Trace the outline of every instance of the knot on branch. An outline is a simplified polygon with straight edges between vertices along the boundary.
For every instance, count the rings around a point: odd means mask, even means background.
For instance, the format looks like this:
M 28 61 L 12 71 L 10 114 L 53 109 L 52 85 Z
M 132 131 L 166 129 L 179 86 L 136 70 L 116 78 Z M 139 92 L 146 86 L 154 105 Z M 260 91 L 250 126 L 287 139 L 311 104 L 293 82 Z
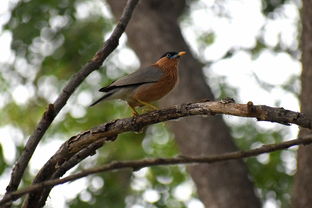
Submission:
M 250 113 L 255 113 L 255 109 L 253 103 L 254 102 L 249 101 L 247 104 L 247 112 Z

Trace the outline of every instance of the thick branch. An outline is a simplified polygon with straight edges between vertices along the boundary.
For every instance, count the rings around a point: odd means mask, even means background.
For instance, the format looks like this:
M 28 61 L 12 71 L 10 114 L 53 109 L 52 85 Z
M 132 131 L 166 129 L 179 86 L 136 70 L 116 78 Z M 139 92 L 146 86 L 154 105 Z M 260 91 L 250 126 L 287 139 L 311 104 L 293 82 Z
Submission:
M 193 115 L 207 115 L 224 114 L 245 117 L 254 117 L 261 121 L 268 121 L 280 123 L 288 126 L 291 123 L 299 125 L 299 126 L 311 129 L 311 119 L 307 118 L 301 113 L 291 111 L 281 108 L 277 108 L 261 105 L 253 105 L 251 101 L 246 104 L 238 104 L 227 101 L 209 101 L 207 102 L 201 102 L 185 104 L 143 114 L 136 117 L 115 120 L 86 131 L 72 137 L 63 144 L 57 152 L 46 164 L 41 170 L 37 176 L 35 182 L 40 182 L 46 179 L 44 175 L 51 176 L 57 168 L 74 155 L 85 148 L 97 141 L 105 142 L 114 140 L 118 134 L 128 131 L 138 131 L 148 125 L 161 122 L 180 118 Z
M 49 160 L 39 172 L 33 182 L 34 183 L 39 183 L 62 176 L 65 172 L 88 156 L 94 154 L 94 151 L 102 146 L 107 141 L 115 140 L 118 134 L 128 131 L 138 131 L 144 127 L 151 124 L 193 115 L 207 115 L 224 114 L 245 117 L 254 117 L 259 120 L 275 122 L 287 125 L 293 123 L 302 127 L 311 128 L 311 119 L 306 118 L 303 114 L 283 109 L 284 108 L 277 108 L 261 105 L 253 105 L 251 101 L 246 104 L 235 104 L 233 100 L 229 99 L 228 100 L 205 102 L 201 102 L 185 104 L 147 113 L 136 117 L 115 120 L 101 125 L 72 137 L 64 143 L 54 155 Z M 31 194 L 37 199 L 30 201 L 44 202 L 50 190 L 47 190 Z M 100 142 L 99 145 L 90 148 L 90 145 Z M 83 152 L 84 157 L 73 157 L 83 153 L 80 152 Z
M 72 137 L 62 146 L 58 152 L 58 154 L 66 153 L 67 154 L 73 154 L 92 143 L 100 139 L 107 138 L 106 140 L 112 140 L 119 134 L 128 131 L 138 131 L 142 128 L 148 125 L 169 120 L 177 119 L 183 117 L 194 115 L 208 115 L 223 114 L 244 117 L 253 117 L 260 121 L 267 121 L 279 123 L 285 125 L 296 124 L 302 127 L 312 129 L 312 120 L 306 117 L 301 113 L 283 109 L 284 108 L 276 108 L 263 105 L 253 105 L 251 101 L 246 104 L 238 104 L 226 101 L 209 101 L 207 102 L 200 102 L 185 104 L 143 114 L 139 116 L 130 118 L 120 119 L 106 123 Z
M 103 48 L 101 48 L 91 60 L 78 72 L 74 74 L 62 91 L 62 92 L 53 104 L 50 104 L 47 110 L 44 114 L 33 133 L 29 138 L 23 151 L 21 155 L 17 161 L 13 169 L 9 185 L 7 187 L 7 193 L 16 190 L 19 184 L 30 159 L 40 140 L 56 116 L 66 103 L 69 98 L 75 90 L 90 73 L 99 68 L 110 53 L 118 46 L 118 42 L 120 37 L 124 31 L 131 17 L 133 11 L 138 1 L 139 0 L 128 0 L 127 4 L 124 10 L 119 22 L 113 31 L 110 37 L 104 44 Z
M 23 189 L 13 192 L 9 193 L 0 203 L 1 205 L 7 202 L 16 200 L 22 196 L 26 194 L 31 192 L 40 190 L 44 188 L 50 187 L 79 179 L 95 173 L 104 172 L 129 168 L 135 171 L 142 168 L 155 166 L 162 165 L 175 165 L 179 164 L 202 163 L 212 163 L 236 159 L 238 159 L 256 156 L 260 154 L 286 149 L 296 145 L 304 144 L 308 144 L 312 143 L 312 135 L 308 135 L 301 138 L 275 144 L 264 145 L 261 147 L 246 151 L 239 151 L 227 153 L 219 155 L 213 155 L 202 157 L 193 157 L 181 156 L 173 158 L 153 158 L 140 160 L 128 161 L 120 161 L 112 162 L 108 164 L 98 167 L 85 170 L 79 173 L 68 176 L 61 179 L 57 179 L 45 181 L 41 183 L 35 184 Z
M 128 131 L 138 131 L 148 125 L 161 122 L 180 118 L 193 115 L 207 115 L 224 114 L 245 117 L 252 117 L 256 118 L 260 121 L 268 121 L 280 123 L 288 126 L 291 123 L 299 125 L 299 126 L 311 129 L 311 119 L 307 118 L 301 113 L 291 111 L 280 108 L 275 108 L 263 105 L 253 105 L 251 101 L 246 104 L 238 104 L 226 101 L 209 101 L 207 102 L 202 102 L 185 104 L 143 114 L 136 117 L 115 120 L 101 125 L 72 137 L 62 145 L 55 155 L 50 159 L 46 165 L 48 165 L 50 171 L 54 167 L 58 167 L 78 152 L 96 141 L 111 141 L 115 139 L 118 134 Z M 40 172 L 45 172 L 43 168 Z M 51 176 L 51 172 L 47 173 Z

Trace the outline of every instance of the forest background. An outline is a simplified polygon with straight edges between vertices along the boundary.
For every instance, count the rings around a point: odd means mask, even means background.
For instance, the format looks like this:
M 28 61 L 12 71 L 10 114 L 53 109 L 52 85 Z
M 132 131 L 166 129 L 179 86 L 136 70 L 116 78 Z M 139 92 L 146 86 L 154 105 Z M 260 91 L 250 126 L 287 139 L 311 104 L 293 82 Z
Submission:
M 206 99 L 219 99 L 231 96 L 238 103 L 253 102 L 298 111 L 301 102 L 303 112 L 308 114 L 312 109 L 309 105 L 309 62 L 309 44 L 308 31 L 303 25 L 311 25 L 311 3 L 292 0 L 268 1 L 228 0 L 160 1 L 140 1 L 118 47 L 108 58 L 100 69 L 91 73 L 71 97 L 43 138 L 31 160 L 22 181 L 22 187 L 28 186 L 40 169 L 66 139 L 80 132 L 110 120 L 131 116 L 127 106 L 122 102 L 107 102 L 91 109 L 87 106 L 100 95 L 97 90 L 123 75 L 133 72 L 140 66 L 145 66 L 156 61 L 164 52 L 174 50 L 185 50 L 189 53 L 181 63 L 181 78 L 178 88 L 159 103 L 162 107 Z M 21 153 L 28 137 L 33 131 L 49 103 L 53 103 L 71 76 L 87 63 L 110 35 L 125 5 L 125 1 L 94 1 L 70 0 L 59 2 L 34 0 L 30 1 L 2 1 L 0 6 L 1 84 L 0 106 L 1 110 L 0 133 L 0 187 L 3 194 L 10 178 L 12 166 Z M 147 168 L 134 172 L 128 170 L 92 175 L 74 182 L 53 188 L 46 205 L 53 207 L 81 207 L 85 206 L 100 207 L 186 207 L 221 207 L 249 205 L 256 207 L 290 207 L 291 203 L 297 207 L 302 207 L 312 201 L 306 191 L 312 188 L 303 186 L 310 180 L 299 167 L 297 174 L 297 157 L 304 167 L 312 148 L 302 146 L 300 152 L 296 146 L 290 149 L 241 160 L 208 165 L 159 167 Z M 188 118 L 165 124 L 152 125 L 143 133 L 127 133 L 119 135 L 119 139 L 101 148 L 96 155 L 88 158 L 72 169 L 71 173 L 115 160 L 136 159 L 152 157 L 173 157 L 181 154 L 187 155 L 224 153 L 238 149 L 248 150 L 265 144 L 276 143 L 296 138 L 299 127 L 260 122 L 250 119 L 224 116 L 213 118 Z M 13 205 L 19 207 L 21 199 Z

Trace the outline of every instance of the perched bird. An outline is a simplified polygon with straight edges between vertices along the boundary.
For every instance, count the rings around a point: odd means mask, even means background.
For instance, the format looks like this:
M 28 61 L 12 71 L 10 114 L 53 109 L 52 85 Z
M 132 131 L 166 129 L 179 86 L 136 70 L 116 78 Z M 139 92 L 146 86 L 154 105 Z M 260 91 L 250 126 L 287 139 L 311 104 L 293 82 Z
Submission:
M 99 92 L 105 92 L 106 94 L 96 101 L 89 106 L 93 106 L 102 101 L 106 100 L 121 99 L 126 101 L 130 107 L 134 115 L 138 115 L 138 113 L 135 109 L 135 107 L 140 106 L 147 106 L 153 109 L 158 109 L 149 102 L 152 102 L 158 100 L 170 92 L 174 87 L 178 79 L 178 65 L 180 57 L 186 54 L 186 52 L 182 51 L 180 52 L 168 52 L 161 56 L 159 60 L 155 63 L 148 67 L 138 70 L 133 73 L 123 77 L 115 81 L 109 85 L 100 89 Z

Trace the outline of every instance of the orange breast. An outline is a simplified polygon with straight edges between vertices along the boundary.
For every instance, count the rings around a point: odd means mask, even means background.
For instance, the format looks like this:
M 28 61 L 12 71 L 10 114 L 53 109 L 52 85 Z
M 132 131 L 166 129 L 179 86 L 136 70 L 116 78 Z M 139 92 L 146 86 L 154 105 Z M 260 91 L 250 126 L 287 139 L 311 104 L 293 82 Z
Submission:
M 135 99 L 137 99 L 146 102 L 152 102 L 158 100 L 170 92 L 174 87 L 177 81 L 177 77 L 167 76 L 165 77 L 163 77 L 160 81 L 156 83 L 146 84 L 136 89 L 132 97 Z
M 149 103 L 158 100 L 163 97 L 171 91 L 174 87 L 178 79 L 178 69 L 177 64 L 178 64 L 177 60 L 170 60 L 166 58 L 162 58 L 155 64 L 154 65 L 164 72 L 165 75 L 157 82 L 155 83 L 144 84 L 139 87 L 133 91 L 132 95 L 130 95 L 128 102 L 131 106 L 143 106 L 139 103 L 135 101 L 137 100 L 141 100 L 141 101 Z

